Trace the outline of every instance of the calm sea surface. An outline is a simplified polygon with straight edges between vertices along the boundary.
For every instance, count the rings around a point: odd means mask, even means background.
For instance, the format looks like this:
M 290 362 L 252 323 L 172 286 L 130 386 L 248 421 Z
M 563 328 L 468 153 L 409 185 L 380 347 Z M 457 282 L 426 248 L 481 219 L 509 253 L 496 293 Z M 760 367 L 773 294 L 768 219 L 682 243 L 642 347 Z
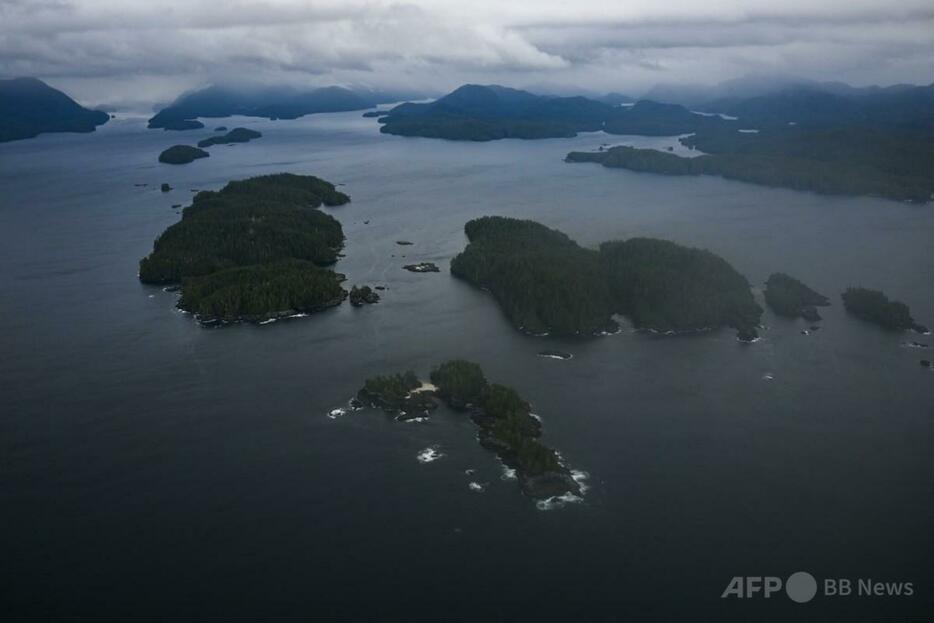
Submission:
M 846 316 L 838 294 L 849 285 L 872 286 L 908 303 L 918 321 L 934 326 L 934 209 L 874 199 L 826 197 L 708 178 L 660 177 L 561 161 L 566 152 L 621 140 L 595 133 L 572 139 L 459 143 L 380 135 L 375 120 L 344 112 L 279 123 L 252 119 L 209 120 L 204 132 L 146 131 L 144 119 L 116 119 L 91 135 L 52 135 L 0 145 L 0 544 L 2 620 L 325 621 L 920 620 L 934 608 L 934 374 L 918 364 L 934 357 L 934 338 L 889 333 Z M 786 271 L 833 298 L 820 330 L 804 336 L 805 323 L 766 316 L 762 341 L 744 346 L 728 330 L 687 337 L 661 337 L 631 332 L 585 341 L 532 338 L 514 332 L 489 296 L 449 276 L 449 260 L 464 247 L 463 223 L 482 214 L 533 218 L 590 246 L 611 238 L 655 236 L 710 249 L 726 258 L 758 288 L 771 272 Z M 352 283 L 387 286 L 380 304 L 265 325 L 205 329 L 174 309 L 176 296 L 137 282 L 137 263 L 197 189 L 219 189 L 227 180 L 283 171 L 318 175 L 343 186 L 353 203 L 330 210 L 347 235 L 346 256 L 336 267 Z M 427 423 L 396 423 L 371 410 L 329 418 L 371 375 L 411 369 L 426 377 L 432 366 L 454 356 L 478 361 L 491 379 L 517 388 L 544 420 L 544 440 L 590 478 L 583 502 L 543 511 L 523 496 L 463 416 L 442 409 Z M 733 576 L 781 576 L 802 570 L 818 577 L 914 582 L 914 597 L 819 597 L 800 606 L 780 593 L 769 599 L 724 600 L 719 597 Z M 220 124 L 260 129 L 265 136 L 251 144 L 211 148 L 211 158 L 180 167 L 156 163 L 159 152 L 174 143 L 194 143 Z M 400 267 L 419 260 L 438 263 L 438 274 L 411 274 Z M 537 357 L 541 349 L 569 350 L 568 362 Z M 437 445 L 443 458 L 420 464 L 417 454 Z M 633 139 L 633 143 L 665 147 L 675 139 Z M 902 345 L 908 339 L 932 344 L 928 351 Z M 467 488 L 470 481 L 488 484 L 482 494 Z

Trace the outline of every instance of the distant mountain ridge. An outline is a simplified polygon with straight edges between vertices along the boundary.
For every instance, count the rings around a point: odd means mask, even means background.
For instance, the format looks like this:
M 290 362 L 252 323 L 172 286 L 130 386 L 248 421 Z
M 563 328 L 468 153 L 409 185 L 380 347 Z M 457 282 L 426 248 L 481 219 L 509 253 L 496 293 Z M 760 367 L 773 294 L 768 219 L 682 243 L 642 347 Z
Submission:
M 695 114 L 681 106 L 656 103 L 643 100 L 627 106 L 620 106 L 625 96 L 610 94 L 602 101 L 580 96 L 544 96 L 502 86 L 467 84 L 430 103 L 407 103 L 397 106 L 380 119 L 383 133 L 455 140 L 485 141 L 506 138 L 534 139 L 573 137 L 579 132 L 604 131 L 615 134 L 673 135 L 695 131 L 699 128 L 722 123 L 723 119 Z
M 659 85 L 648 91 L 645 97 L 657 101 L 678 104 L 702 111 L 723 113 L 739 117 L 744 123 L 759 125 L 792 124 L 880 124 L 934 128 L 934 85 L 906 85 L 856 87 L 840 82 L 820 82 L 788 77 L 778 78 L 749 76 L 706 87 L 687 85 Z
M 161 110 L 149 120 L 149 128 L 186 128 L 185 124 L 199 117 L 218 118 L 239 115 L 277 119 L 295 119 L 308 114 L 362 110 L 390 101 L 397 101 L 403 98 L 393 93 L 365 90 L 355 90 L 334 86 L 303 90 L 284 86 L 240 88 L 221 85 L 213 85 L 203 89 L 181 95 L 170 105 Z
M 93 132 L 96 127 L 109 121 L 109 115 L 105 112 L 88 109 L 81 106 L 66 94 L 35 78 L 17 78 L 0 81 L 0 142 L 31 138 L 43 133 L 60 132 Z

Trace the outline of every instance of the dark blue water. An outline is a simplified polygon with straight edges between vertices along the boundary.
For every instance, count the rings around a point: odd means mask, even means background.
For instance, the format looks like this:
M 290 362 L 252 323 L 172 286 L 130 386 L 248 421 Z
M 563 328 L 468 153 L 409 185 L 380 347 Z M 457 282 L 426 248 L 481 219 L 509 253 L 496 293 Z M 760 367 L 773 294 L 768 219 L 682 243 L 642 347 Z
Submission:
M 206 134 L 147 131 L 141 119 L 116 120 L 91 135 L 53 135 L 0 146 L 0 530 L 3 620 L 605 621 L 614 620 L 922 620 L 932 610 L 934 500 L 934 374 L 918 365 L 930 353 L 901 345 L 920 336 L 888 333 L 845 316 L 838 295 L 848 285 L 875 287 L 909 303 L 918 321 L 934 325 L 933 210 L 870 198 L 831 198 L 705 178 L 677 179 L 561 162 L 567 150 L 595 148 L 608 137 L 473 144 L 382 136 L 374 121 L 349 112 L 285 122 L 224 120 L 261 129 L 265 137 L 247 145 L 211 148 L 212 157 L 179 168 L 155 162 L 162 148 Z M 513 332 L 489 296 L 449 277 L 448 260 L 464 246 L 463 223 L 485 213 L 534 218 L 587 244 L 634 235 L 657 236 L 714 250 L 759 285 L 774 270 L 793 274 L 834 299 L 820 331 L 802 336 L 803 323 L 764 316 L 769 328 L 754 345 L 738 344 L 731 330 L 686 337 L 660 337 L 630 332 L 583 342 L 529 338 Z M 331 211 L 347 233 L 346 257 L 336 267 L 354 283 L 388 286 L 380 304 L 267 325 L 205 329 L 174 309 L 175 295 L 137 283 L 137 262 L 196 189 L 217 189 L 231 179 L 281 171 L 316 174 L 344 186 L 354 202 Z M 544 420 L 545 440 L 590 477 L 584 502 L 544 511 L 519 493 L 493 455 L 477 446 L 473 424 L 442 408 L 430 422 L 401 424 L 368 410 L 331 420 L 326 413 L 351 397 L 368 375 L 412 368 L 425 377 L 434 364 L 454 356 L 478 361 L 491 379 L 518 388 Z M 799 606 L 784 596 L 730 601 L 719 597 L 734 575 L 788 575 L 802 569 L 818 577 L 914 582 L 914 597 L 823 597 Z M 411 274 L 400 267 L 415 261 L 436 261 L 441 274 Z M 445 456 L 433 463 L 417 462 L 418 451 L 437 444 Z M 569 362 L 536 357 L 545 347 L 573 352 Z M 468 490 L 470 481 L 489 483 L 483 494 Z

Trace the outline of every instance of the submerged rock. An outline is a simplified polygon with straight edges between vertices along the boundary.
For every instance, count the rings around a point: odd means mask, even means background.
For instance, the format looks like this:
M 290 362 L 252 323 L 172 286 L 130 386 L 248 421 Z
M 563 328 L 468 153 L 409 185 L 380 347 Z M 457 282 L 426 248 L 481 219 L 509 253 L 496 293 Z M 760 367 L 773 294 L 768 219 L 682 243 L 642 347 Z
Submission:
M 172 188 L 168 183 L 162 183 L 161 186 L 161 192 L 165 193 L 169 192 L 173 189 Z
M 920 363 L 921 366 L 929 368 L 933 365 L 932 364 L 930 360 L 921 360 Z
M 396 241 L 397 246 L 398 245 L 403 246 L 413 245 L 414 243 L 404 240 L 400 240 Z

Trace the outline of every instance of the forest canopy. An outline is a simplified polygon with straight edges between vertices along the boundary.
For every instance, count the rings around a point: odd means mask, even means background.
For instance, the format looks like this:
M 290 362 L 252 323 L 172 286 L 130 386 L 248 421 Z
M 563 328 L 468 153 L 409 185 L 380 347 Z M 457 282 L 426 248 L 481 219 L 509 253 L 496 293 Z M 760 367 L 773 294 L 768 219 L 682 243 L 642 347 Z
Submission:
M 530 221 L 499 217 L 485 217 L 471 221 L 464 227 L 470 244 L 451 262 L 451 274 L 490 291 L 512 323 L 521 330 L 534 334 L 591 335 L 617 329 L 613 314 L 626 314 L 637 327 L 662 331 L 687 331 L 729 326 L 736 328 L 743 339 L 754 338 L 762 310 L 754 301 L 747 280 L 721 258 L 708 251 L 684 247 L 668 241 L 645 238 L 608 242 L 595 251 L 581 247 L 561 232 Z
M 181 221 L 171 226 L 156 239 L 152 253 L 140 261 L 139 279 L 144 283 L 163 284 L 182 283 L 181 308 L 211 317 L 229 320 L 239 317 L 252 320 L 290 310 L 304 312 L 339 303 L 343 296 L 336 273 L 318 268 L 335 262 L 344 238 L 340 222 L 316 208 L 322 205 L 334 206 L 346 203 L 350 199 L 328 182 L 312 176 L 277 174 L 230 182 L 222 190 L 199 192 L 189 207 L 185 208 Z

